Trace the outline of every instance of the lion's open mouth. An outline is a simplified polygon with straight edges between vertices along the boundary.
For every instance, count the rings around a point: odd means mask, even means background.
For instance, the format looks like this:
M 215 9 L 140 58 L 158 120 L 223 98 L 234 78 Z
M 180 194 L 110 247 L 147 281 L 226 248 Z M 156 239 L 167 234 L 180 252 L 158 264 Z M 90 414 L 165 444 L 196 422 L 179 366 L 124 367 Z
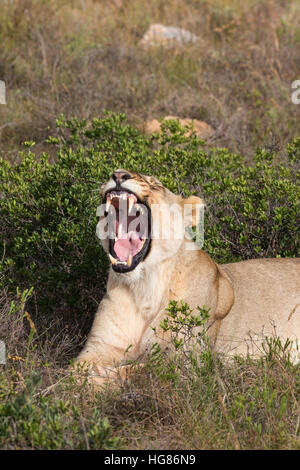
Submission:
M 134 269 L 146 256 L 149 250 L 151 235 L 151 212 L 149 207 L 141 202 L 135 194 L 126 190 L 110 190 L 105 195 L 106 210 L 105 214 L 108 218 L 109 240 L 109 256 L 113 269 L 117 272 L 128 272 Z

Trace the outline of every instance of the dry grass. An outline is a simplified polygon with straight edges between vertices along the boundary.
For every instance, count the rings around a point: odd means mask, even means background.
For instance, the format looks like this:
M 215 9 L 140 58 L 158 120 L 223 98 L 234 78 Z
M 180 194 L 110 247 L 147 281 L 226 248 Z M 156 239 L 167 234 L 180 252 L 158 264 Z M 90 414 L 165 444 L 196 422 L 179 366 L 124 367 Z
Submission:
M 9 313 L 12 299 L 2 298 L 0 338 L 5 338 L 10 355 L 6 366 L 0 376 L 0 447 L 7 449 L 95 449 L 206 449 L 300 449 L 299 428 L 300 392 L 299 367 L 291 365 L 283 349 L 272 346 L 261 361 L 237 358 L 235 362 L 227 363 L 224 359 L 213 356 L 208 348 L 203 351 L 197 366 L 178 355 L 176 360 L 163 357 L 163 369 L 153 365 L 133 373 L 131 381 L 116 387 L 108 387 L 97 393 L 87 384 L 74 382 L 65 367 L 77 346 L 76 335 L 67 336 L 64 330 L 58 335 L 55 342 L 49 343 L 51 336 L 33 335 L 28 320 L 24 315 L 25 307 L 19 296 L 14 305 L 13 316 Z M 175 377 L 166 379 L 165 372 L 169 373 L 172 369 Z M 105 419 L 109 419 L 109 426 L 104 425 Z
M 148 2 L 121 0 L 109 2 L 102 0 L 83 0 L 79 2 L 51 0 L 45 3 L 35 0 L 3 1 L 0 13 L 0 76 L 7 84 L 7 106 L 1 106 L 0 125 L 2 154 L 14 161 L 20 142 L 30 139 L 36 140 L 41 148 L 49 127 L 53 132 L 55 119 L 60 114 L 89 118 L 101 115 L 104 108 L 125 112 L 133 124 L 142 126 L 145 120 L 171 115 L 205 120 L 217 130 L 210 140 L 212 144 L 248 153 L 258 146 L 278 148 L 300 133 L 299 108 L 291 102 L 291 82 L 300 78 L 299 45 L 299 33 L 300 8 L 298 1 L 284 2 L 272 0 L 246 2 L 221 0 L 195 1 L 191 0 L 166 2 L 159 0 Z M 150 24 L 158 22 L 168 25 L 176 25 L 189 30 L 200 38 L 196 44 L 170 50 L 159 48 L 145 51 L 138 43 Z
M 205 120 L 217 130 L 207 143 L 248 154 L 259 145 L 277 150 L 300 133 L 299 108 L 291 103 L 291 82 L 300 78 L 300 7 L 297 0 L 283 1 L 176 0 L 168 1 L 112 0 L 50 1 L 30 0 L 7 0 L 2 2 L 0 13 L 0 78 L 7 83 L 7 106 L 0 106 L 0 154 L 14 162 L 22 141 L 32 139 L 37 142 L 37 154 L 44 148 L 43 139 L 50 133 L 55 134 L 55 118 L 60 114 L 90 119 L 107 109 L 125 112 L 131 123 L 141 127 L 146 120 L 171 115 Z M 62 325 L 59 320 L 50 324 L 42 317 L 36 326 L 26 314 L 26 298 L 21 296 L 14 298 L 3 291 L 0 306 L 0 338 L 5 341 L 10 356 L 0 375 L 0 447 L 11 449 L 79 448 L 182 449 L 300 449 L 300 393 L 299 368 L 290 364 L 282 350 L 270 352 L 260 361 L 238 359 L 230 364 L 211 356 L 208 350 L 202 358 L 202 367 L 187 374 L 180 363 L 168 364 L 178 370 L 180 379 L 165 381 L 156 367 L 136 373 L 131 382 L 123 385 L 117 390 L 109 387 L 96 396 L 87 384 L 77 385 L 66 371 L 66 366 L 82 346 L 82 324 Z M 138 43 L 150 24 L 159 23 L 183 27 L 200 37 L 198 43 L 181 48 L 144 50 Z M 102 422 L 105 416 L 110 420 L 110 435 Z M 31 379 L 32 374 L 38 374 L 40 380 Z

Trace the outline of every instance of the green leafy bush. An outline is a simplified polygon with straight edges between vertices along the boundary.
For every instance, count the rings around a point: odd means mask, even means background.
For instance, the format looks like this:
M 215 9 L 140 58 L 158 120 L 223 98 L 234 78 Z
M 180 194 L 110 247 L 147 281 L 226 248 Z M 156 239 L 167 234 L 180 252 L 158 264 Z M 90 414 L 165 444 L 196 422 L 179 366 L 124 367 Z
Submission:
M 207 357 L 211 355 L 211 350 L 209 346 L 209 339 L 207 335 L 207 330 L 211 326 L 209 322 L 209 311 L 206 307 L 200 308 L 199 306 L 195 312 L 184 301 L 178 302 L 174 300 L 170 301 L 166 311 L 166 316 L 159 326 L 162 331 L 169 332 L 170 344 L 172 345 L 171 350 L 165 351 L 158 342 L 154 343 L 148 356 L 148 367 L 164 381 L 172 381 L 176 384 L 181 377 L 189 377 L 192 381 L 200 372 L 200 364 L 207 361 Z M 159 338 L 159 333 L 156 328 L 153 328 L 156 338 Z
M 163 133 L 147 137 L 124 122 L 124 115 L 108 114 L 102 119 L 94 119 L 90 125 L 77 119 L 65 120 L 63 116 L 57 119 L 58 137 L 49 137 L 47 141 L 52 150 L 54 145 L 57 149 L 53 162 L 48 154 L 35 155 L 33 142 L 26 142 L 28 149 L 21 153 L 22 161 L 14 167 L 4 160 L 0 162 L 1 201 L 1 283 L 10 289 L 34 287 L 33 313 L 62 315 L 68 321 L 78 314 L 85 320 L 93 313 L 104 292 L 108 263 L 95 233 L 97 207 L 99 203 L 99 186 L 109 178 L 114 169 L 121 167 L 157 176 L 169 190 L 185 195 L 200 194 L 207 202 L 204 249 L 218 262 L 227 262 L 256 257 L 293 257 L 299 255 L 299 201 L 300 197 L 299 176 L 299 139 L 290 144 L 279 164 L 277 155 L 265 150 L 257 150 L 251 165 L 245 163 L 243 156 L 230 153 L 227 149 L 205 148 L 204 143 L 194 135 L 188 137 L 177 121 L 167 121 L 162 125 Z
M 38 389 L 42 382 L 41 374 L 33 373 L 25 380 L 22 391 L 7 390 L 6 383 L 2 380 L 0 396 L 7 397 L 0 405 L 0 447 L 6 449 L 22 448 L 27 449 L 105 449 L 109 450 L 118 448 L 121 443 L 121 438 L 112 436 L 112 430 L 107 418 L 101 416 L 99 409 L 91 410 L 89 415 L 82 417 L 82 409 L 80 405 L 51 396 L 42 396 Z

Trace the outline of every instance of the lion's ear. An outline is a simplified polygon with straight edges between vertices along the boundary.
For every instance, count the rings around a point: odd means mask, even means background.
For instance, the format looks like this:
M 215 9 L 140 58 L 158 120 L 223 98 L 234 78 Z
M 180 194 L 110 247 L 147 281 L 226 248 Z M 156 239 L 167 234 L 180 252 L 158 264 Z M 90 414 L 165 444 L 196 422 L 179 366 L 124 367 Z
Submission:
M 199 197 L 195 196 L 190 196 L 189 198 L 183 199 L 184 214 L 185 224 L 191 226 L 196 226 L 199 222 L 201 217 L 201 213 L 204 209 L 205 205 L 204 201 Z
M 105 183 L 101 185 L 100 190 L 100 194 L 103 198 L 104 197 L 104 193 L 106 185 L 106 183 Z
M 159 184 L 160 183 L 158 179 L 153 176 L 150 176 L 144 175 L 145 178 L 149 183 L 151 185 Z

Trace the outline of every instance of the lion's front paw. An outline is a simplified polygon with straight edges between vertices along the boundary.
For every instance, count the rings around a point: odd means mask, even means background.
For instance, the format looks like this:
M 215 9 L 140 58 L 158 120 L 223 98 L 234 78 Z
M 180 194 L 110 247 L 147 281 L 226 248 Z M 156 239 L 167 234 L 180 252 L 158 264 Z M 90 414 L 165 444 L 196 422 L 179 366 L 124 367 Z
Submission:
M 119 368 L 111 367 L 104 367 L 98 362 L 90 360 L 83 360 L 82 359 L 75 361 L 69 368 L 71 374 L 78 384 L 83 384 L 86 382 L 90 383 L 96 390 L 108 383 L 112 384 L 112 383 L 116 384 L 121 382 L 126 380 L 126 374 L 119 372 Z
M 129 379 L 130 372 L 128 366 L 108 367 L 104 368 L 98 364 L 93 364 L 89 371 L 89 382 L 97 389 L 104 386 L 105 384 L 109 384 L 110 386 L 114 386 L 118 387 L 127 380 Z
M 100 364 L 96 362 L 88 361 L 83 361 L 81 360 L 76 362 L 71 368 L 72 374 L 78 382 L 82 384 L 85 380 L 92 385 L 96 391 L 108 384 L 111 386 L 119 386 L 130 379 L 132 372 L 144 365 L 143 364 L 129 365 L 120 366 L 114 367 L 105 367 Z
M 83 385 L 87 382 L 91 382 L 91 378 L 95 375 L 99 375 L 97 370 L 96 372 L 95 369 L 96 365 L 95 361 L 79 359 L 81 360 L 77 360 L 71 364 L 68 368 L 69 371 L 73 378 L 76 382 L 79 385 Z

